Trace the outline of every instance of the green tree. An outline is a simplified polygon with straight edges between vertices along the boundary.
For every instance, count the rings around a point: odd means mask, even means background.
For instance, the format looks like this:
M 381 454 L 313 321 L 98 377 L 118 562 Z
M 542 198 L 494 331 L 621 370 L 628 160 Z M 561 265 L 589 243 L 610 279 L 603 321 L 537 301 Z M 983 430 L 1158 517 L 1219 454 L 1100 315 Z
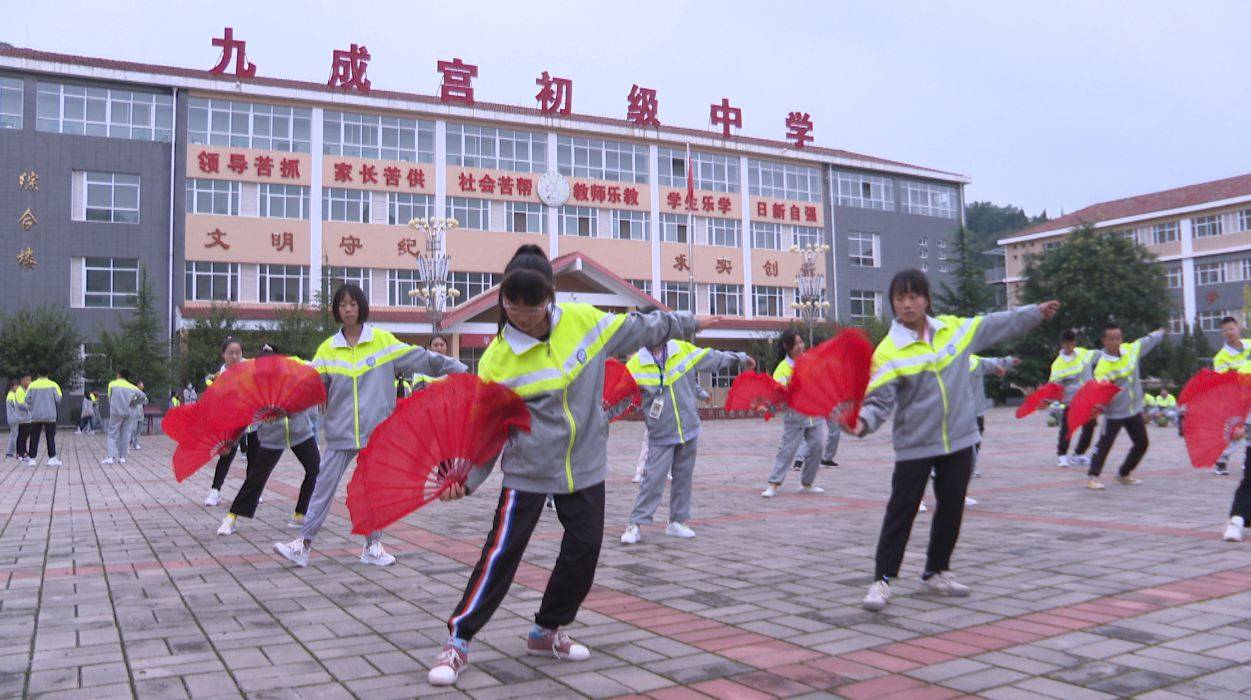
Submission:
M 97 341 L 97 350 L 88 361 L 86 374 L 94 384 L 104 385 L 112 379 L 117 371 L 127 369 L 135 382 L 144 381 L 146 392 L 153 398 L 163 396 L 170 384 L 168 344 L 164 337 L 150 282 L 146 270 L 141 270 L 139 287 L 133 312 L 119 323 L 118 331 L 102 330 Z
M 955 279 L 956 283 L 954 289 L 945 282 L 940 282 L 940 288 L 934 296 L 934 304 L 940 311 L 962 317 L 970 317 L 986 311 L 991 307 L 994 301 L 992 291 L 986 283 L 984 270 L 976 264 L 975 258 L 976 252 L 972 250 L 970 238 L 965 227 L 959 227 L 956 232 L 955 249 L 956 261 Z
M 34 309 L 23 308 L 11 315 L 0 317 L 0 372 L 8 378 L 19 378 L 25 373 L 33 373 L 41 367 L 49 369 L 51 378 L 66 388 L 74 375 L 81 370 L 80 349 L 82 339 L 69 313 L 62 308 L 42 307 Z
M 1048 220 L 1045 211 L 1034 217 L 1028 217 L 1021 208 L 1012 205 L 1002 206 L 987 202 L 972 202 L 965 207 L 965 225 L 969 234 L 973 260 L 977 266 L 986 269 L 994 266 L 994 260 L 980 253 L 995 248 L 999 239 L 1028 227 Z
M 299 305 L 290 309 L 285 309 L 278 312 L 276 329 L 268 335 L 269 340 L 284 354 L 295 355 L 307 360 L 311 360 L 320 344 L 337 330 L 332 318 L 319 307 L 326 306 L 323 302 L 314 307 Z
M 228 303 L 221 304 L 213 303 L 206 317 L 195 320 L 184 334 L 180 344 L 179 361 L 176 374 L 180 387 L 191 382 L 198 390 L 203 388 L 203 380 L 206 375 L 216 372 L 221 365 L 220 345 L 227 336 L 236 336 L 240 334 L 237 317 L 233 306 Z

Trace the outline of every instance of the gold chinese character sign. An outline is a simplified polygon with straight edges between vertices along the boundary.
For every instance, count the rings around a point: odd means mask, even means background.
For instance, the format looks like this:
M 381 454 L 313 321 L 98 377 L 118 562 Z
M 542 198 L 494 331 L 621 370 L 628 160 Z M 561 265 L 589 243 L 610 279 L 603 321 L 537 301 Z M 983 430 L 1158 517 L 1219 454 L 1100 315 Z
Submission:
M 20 267 L 24 269 L 34 269 L 38 264 L 33 251 L 30 247 L 26 247 L 17 254 L 16 258 Z
M 19 174 L 19 186 L 24 191 L 39 191 L 39 177 L 36 171 L 24 171 Z
M 32 229 L 38 222 L 36 218 L 29 207 L 19 216 L 19 223 L 26 232 Z

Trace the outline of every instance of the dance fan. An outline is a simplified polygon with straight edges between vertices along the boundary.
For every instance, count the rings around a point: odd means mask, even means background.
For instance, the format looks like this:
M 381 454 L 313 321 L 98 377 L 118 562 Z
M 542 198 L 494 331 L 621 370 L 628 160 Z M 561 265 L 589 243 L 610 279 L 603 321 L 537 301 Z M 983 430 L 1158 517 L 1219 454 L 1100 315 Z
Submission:
M 348 488 L 347 503 L 353 525 L 353 533 L 366 534 L 383 528 L 437 498 L 445 490 L 457 484 L 464 484 L 471 469 L 489 463 L 502 449 L 512 429 L 530 432 L 530 413 L 523 400 L 502 384 L 485 382 L 473 374 L 455 374 L 437 382 L 405 401 L 374 430 L 365 449 L 359 455 L 356 469 Z
M 326 394 L 322 378 L 312 366 L 286 356 L 274 354 L 262 356 L 236 365 L 222 375 L 206 394 L 213 393 L 235 404 L 245 425 L 257 422 L 270 422 L 280 420 L 325 402 Z
M 1192 465 L 1196 468 L 1212 467 L 1233 439 L 1235 430 L 1245 423 L 1248 414 L 1251 410 L 1251 389 L 1248 385 L 1251 377 L 1235 372 L 1217 372 L 1203 370 L 1190 380 L 1181 393 L 1186 410 L 1186 417 L 1183 426 L 1183 435 Z
M 634 409 L 638 408 L 641 403 L 641 393 L 637 383 L 633 376 L 627 369 L 625 364 L 614 358 L 608 358 L 605 363 L 605 369 L 602 407 L 610 416 L 610 423 L 618 420 Z
M 866 335 L 859 329 L 845 328 L 835 337 L 820 344 L 804 353 L 797 359 L 793 376 L 788 386 L 789 404 L 795 411 L 808 416 L 821 417 L 833 414 L 847 428 L 853 427 L 856 423 L 871 375 L 873 347 Z
M 1042 386 L 1027 396 L 1015 412 L 1016 418 L 1021 419 L 1033 413 L 1045 403 L 1049 404 L 1061 400 L 1065 391 L 1061 385 L 1054 383 L 1049 383 Z
M 725 411 L 756 411 L 763 410 L 766 422 L 787 403 L 787 389 L 765 372 L 742 372 L 733 381 L 728 391 L 725 406 Z
M 1111 382 L 1091 380 L 1087 382 L 1078 390 L 1069 404 L 1067 428 L 1070 439 L 1078 428 L 1092 420 L 1110 404 L 1120 388 Z
M 162 430 L 179 444 L 173 455 L 174 474 L 177 482 L 182 482 L 211 460 L 230 451 L 238 441 L 247 425 L 238 425 L 238 408 L 226 401 L 203 398 L 202 400 L 173 409 L 162 421 Z

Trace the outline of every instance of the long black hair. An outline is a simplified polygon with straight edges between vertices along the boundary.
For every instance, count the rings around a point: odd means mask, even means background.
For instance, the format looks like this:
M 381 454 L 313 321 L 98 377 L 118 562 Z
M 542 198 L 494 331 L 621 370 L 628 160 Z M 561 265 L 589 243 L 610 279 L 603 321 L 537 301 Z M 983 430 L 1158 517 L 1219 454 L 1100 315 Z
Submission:
M 346 283 L 337 288 L 333 296 L 331 310 L 336 323 L 343 324 L 340 314 L 339 306 L 345 296 L 349 297 L 358 305 L 358 323 L 362 325 L 367 322 L 369 315 L 369 305 L 367 296 L 361 288 L 354 283 Z
M 538 245 L 529 244 L 520 246 L 505 268 L 505 275 L 500 287 L 498 298 L 499 321 L 496 334 L 502 334 L 504 327 L 509 321 L 504 305 L 504 299 L 532 306 L 554 303 L 556 292 L 552 267 L 543 250 Z
M 237 344 L 240 346 L 241 352 L 243 349 L 243 345 L 241 340 L 232 335 L 229 335 L 222 341 L 219 354 L 223 354 L 230 345 Z
M 787 329 L 780 336 L 777 344 L 778 354 L 777 363 L 784 362 L 790 352 L 801 337 L 799 333 L 793 329 Z
M 922 271 L 915 268 L 908 268 L 900 271 L 893 276 L 888 292 L 888 298 L 892 311 L 892 315 L 896 315 L 894 310 L 893 301 L 897 294 L 906 294 L 910 293 L 925 297 L 927 303 L 926 308 L 926 314 L 930 313 L 932 299 L 928 277 Z

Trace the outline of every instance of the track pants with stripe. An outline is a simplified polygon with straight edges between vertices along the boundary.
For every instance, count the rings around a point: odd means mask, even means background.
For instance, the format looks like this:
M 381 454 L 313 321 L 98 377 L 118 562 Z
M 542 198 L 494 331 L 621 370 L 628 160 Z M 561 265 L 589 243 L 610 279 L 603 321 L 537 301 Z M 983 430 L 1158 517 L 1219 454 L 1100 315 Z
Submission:
M 447 625 L 452 636 L 468 641 L 484 626 L 504 599 L 514 578 L 526 547 L 543 511 L 547 494 L 525 492 L 504 488 L 501 493 L 492 527 L 464 594 Z M 564 529 L 561 547 L 535 618 L 535 623 L 550 630 L 572 623 L 593 582 L 603 537 L 605 486 L 601 483 L 572 493 L 553 494 L 558 517 Z

